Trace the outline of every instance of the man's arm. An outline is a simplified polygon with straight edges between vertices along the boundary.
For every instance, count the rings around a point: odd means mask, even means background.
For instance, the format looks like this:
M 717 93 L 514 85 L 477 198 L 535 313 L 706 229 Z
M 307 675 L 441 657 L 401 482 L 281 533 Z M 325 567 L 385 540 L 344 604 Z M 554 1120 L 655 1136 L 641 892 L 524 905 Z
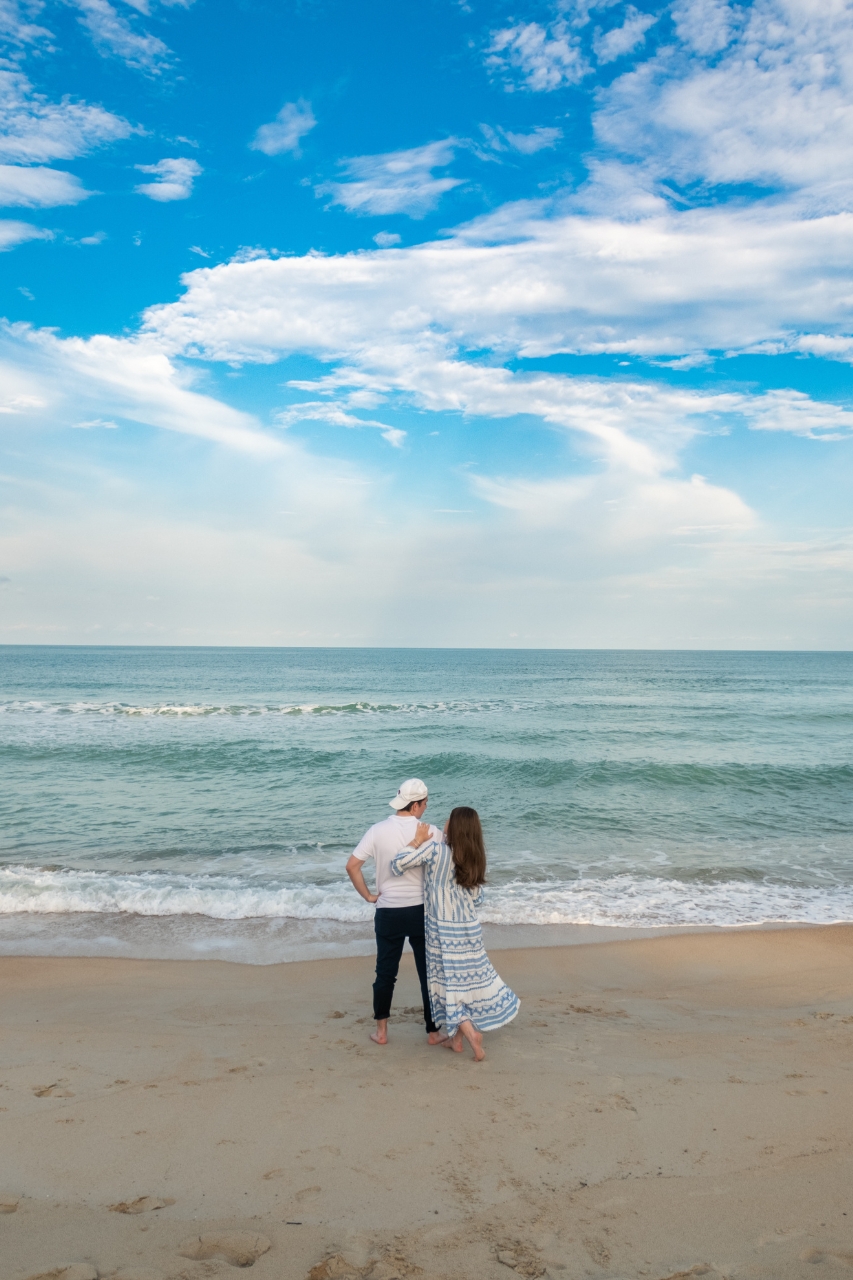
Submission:
M 378 895 L 372 893 L 366 884 L 363 873 L 363 861 L 352 854 L 349 859 L 345 869 L 354 887 L 361 897 L 370 903 L 375 903 L 378 899 Z

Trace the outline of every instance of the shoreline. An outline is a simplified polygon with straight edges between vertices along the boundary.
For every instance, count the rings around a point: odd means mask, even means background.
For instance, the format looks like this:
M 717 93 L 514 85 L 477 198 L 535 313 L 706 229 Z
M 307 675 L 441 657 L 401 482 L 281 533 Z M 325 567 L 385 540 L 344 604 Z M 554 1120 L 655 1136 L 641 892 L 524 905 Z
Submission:
M 186 960 L 211 960 L 262 966 L 322 959 L 338 959 L 374 955 L 375 948 L 372 921 L 349 923 L 328 919 L 266 918 L 228 920 L 198 915 L 155 916 L 99 913 L 21 913 L 0 916 L 0 957 L 89 958 L 179 961 Z M 842 920 L 826 922 L 771 920 L 731 924 L 670 924 L 654 926 L 631 926 L 578 923 L 564 924 L 482 924 L 487 950 L 595 945 L 676 936 L 837 927 L 853 922 Z
M 0 958 L 0 1007 L 5 1051 L 0 1090 L 2 1280 L 60 1280 L 62 1268 L 77 1267 L 64 1280 L 231 1280 L 239 1249 L 258 1249 L 252 1280 L 498 1280 L 510 1270 L 527 1277 L 673 1280 L 676 1275 L 761 1280 L 811 1280 L 853 1260 L 853 1086 L 853 924 L 780 930 L 754 929 L 500 952 L 496 967 L 522 998 L 516 1022 L 486 1037 L 486 1062 L 426 1047 L 413 962 L 404 955 L 387 1048 L 371 1045 L 371 957 L 259 965 L 115 959 Z

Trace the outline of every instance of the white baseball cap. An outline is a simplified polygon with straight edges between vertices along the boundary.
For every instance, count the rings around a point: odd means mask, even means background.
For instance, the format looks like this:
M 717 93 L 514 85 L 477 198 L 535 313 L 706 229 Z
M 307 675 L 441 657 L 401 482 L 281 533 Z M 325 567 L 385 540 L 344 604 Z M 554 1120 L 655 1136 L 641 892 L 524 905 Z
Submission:
M 412 778 L 405 781 L 398 790 L 397 795 L 388 803 L 394 810 L 400 810 L 407 807 L 413 803 L 426 799 L 428 795 L 428 790 L 424 782 L 416 778 Z

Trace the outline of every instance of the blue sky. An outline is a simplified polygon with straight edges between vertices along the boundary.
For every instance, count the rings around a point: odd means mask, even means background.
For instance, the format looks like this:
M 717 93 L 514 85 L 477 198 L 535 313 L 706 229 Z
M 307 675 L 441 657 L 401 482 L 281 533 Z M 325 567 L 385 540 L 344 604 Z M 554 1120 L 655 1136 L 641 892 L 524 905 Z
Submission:
M 429 0 L 420 5 L 127 0 L 0 0 L 0 314 L 0 642 L 849 648 L 853 632 L 851 483 L 853 0 L 508 3 Z

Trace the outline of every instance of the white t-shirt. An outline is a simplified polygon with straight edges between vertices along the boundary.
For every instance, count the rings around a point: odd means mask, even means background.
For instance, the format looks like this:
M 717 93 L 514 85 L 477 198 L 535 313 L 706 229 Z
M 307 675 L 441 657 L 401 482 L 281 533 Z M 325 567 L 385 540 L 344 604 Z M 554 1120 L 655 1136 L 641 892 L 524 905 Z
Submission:
M 390 868 L 391 861 L 414 837 L 420 820 L 410 815 L 392 814 L 387 818 L 373 825 L 366 833 L 354 851 L 354 856 L 363 862 L 372 857 L 375 863 L 376 891 L 379 895 L 375 907 L 402 907 L 420 905 L 424 903 L 423 868 L 419 866 L 407 870 L 400 876 L 395 876 Z M 431 838 L 441 839 L 441 835 L 437 828 L 430 826 Z

